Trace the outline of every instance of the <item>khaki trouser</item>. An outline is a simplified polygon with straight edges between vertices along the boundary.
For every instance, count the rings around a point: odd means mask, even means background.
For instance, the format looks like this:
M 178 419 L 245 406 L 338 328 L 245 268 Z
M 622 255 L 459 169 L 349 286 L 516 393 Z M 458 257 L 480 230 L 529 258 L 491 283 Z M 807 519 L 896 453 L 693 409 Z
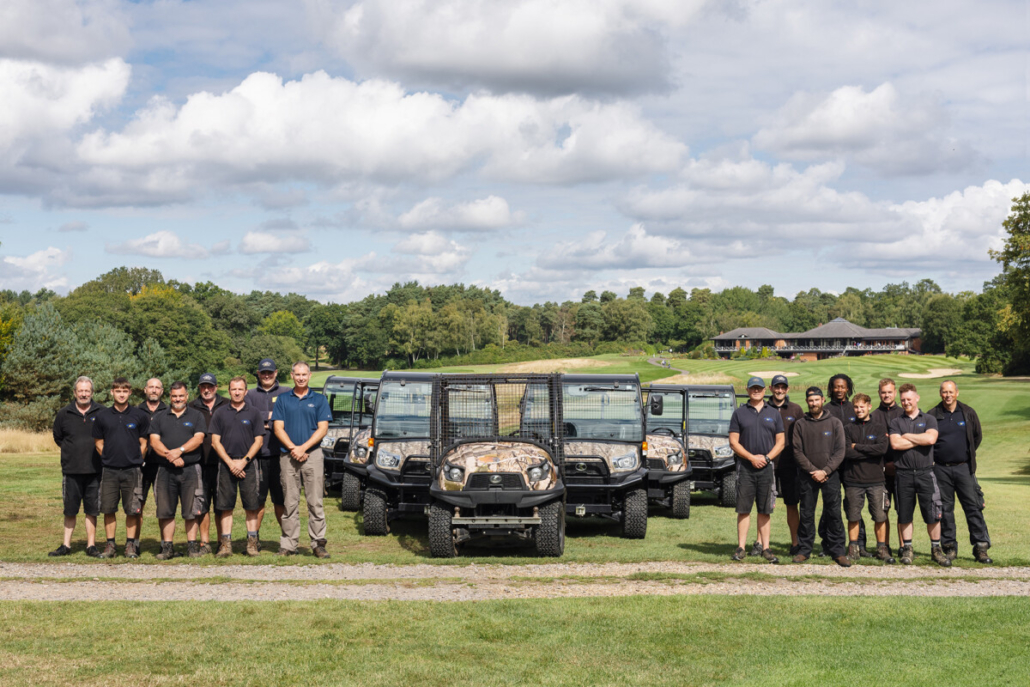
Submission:
M 285 499 L 280 546 L 284 550 L 296 551 L 300 534 L 300 524 L 299 511 L 301 487 L 303 487 L 306 498 L 308 513 L 308 532 L 312 543 L 326 539 L 326 524 L 323 506 L 324 478 L 323 452 L 318 448 L 308 453 L 308 458 L 303 462 L 298 462 L 287 453 L 280 456 L 281 479 Z

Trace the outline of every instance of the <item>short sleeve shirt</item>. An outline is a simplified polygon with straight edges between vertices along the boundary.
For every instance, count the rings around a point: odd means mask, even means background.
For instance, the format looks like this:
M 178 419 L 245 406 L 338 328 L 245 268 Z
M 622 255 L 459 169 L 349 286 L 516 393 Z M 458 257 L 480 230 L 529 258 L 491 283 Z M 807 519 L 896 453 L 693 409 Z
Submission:
M 198 433 L 204 434 L 207 430 L 206 421 L 202 413 L 194 408 L 187 406 L 181 416 L 176 416 L 170 408 L 155 414 L 150 429 L 150 434 L 159 436 L 162 443 L 169 449 L 181 447 Z M 186 465 L 190 465 L 200 463 L 203 455 L 203 443 L 191 451 L 182 455 L 182 459 Z
M 316 431 L 318 422 L 332 422 L 332 415 L 326 396 L 310 390 L 300 399 L 292 391 L 279 396 L 273 407 L 272 422 L 279 421 L 284 422 L 284 429 L 293 444 L 302 444 L 309 440 Z M 284 446 L 280 448 L 280 453 L 287 453 L 288 449 Z
M 736 409 L 731 417 L 729 431 L 740 435 L 739 440 L 744 449 L 755 455 L 765 455 L 772 450 L 776 442 L 776 435 L 784 433 L 784 427 L 780 412 L 768 403 L 764 403 L 761 411 L 757 410 L 748 402 Z
M 99 412 L 92 428 L 93 439 L 103 439 L 104 447 L 101 457 L 101 466 L 114 469 L 124 469 L 142 466 L 143 460 L 139 440 L 148 436 L 150 423 L 149 415 L 137 407 L 129 405 L 124 411 L 119 412 L 114 407 L 106 408 Z
M 264 422 L 260 412 L 245 402 L 243 406 L 238 412 L 231 404 L 223 405 L 214 411 L 208 430 L 211 435 L 218 435 L 223 448 L 230 458 L 236 459 L 245 456 L 250 449 L 254 442 L 255 438 L 264 436 Z
M 915 418 L 910 418 L 907 414 L 903 414 L 891 421 L 889 431 L 890 435 L 921 434 L 932 429 L 937 431 L 938 427 L 936 419 L 920 410 Z M 934 460 L 934 446 L 917 446 L 897 453 L 895 464 L 898 469 L 920 469 L 932 467 Z

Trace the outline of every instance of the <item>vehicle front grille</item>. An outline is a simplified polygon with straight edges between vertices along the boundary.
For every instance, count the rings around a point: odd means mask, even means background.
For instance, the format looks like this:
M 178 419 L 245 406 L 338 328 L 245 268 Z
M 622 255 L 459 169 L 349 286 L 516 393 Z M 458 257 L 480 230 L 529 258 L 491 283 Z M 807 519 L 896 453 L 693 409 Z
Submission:
M 412 476 L 419 476 L 428 475 L 430 471 L 429 462 L 426 460 L 417 460 L 409 458 L 402 467 L 401 474 Z
M 521 490 L 527 489 L 521 475 L 516 473 L 474 473 L 469 478 L 465 490 L 486 490 L 490 489 Z M 491 483 L 491 478 L 499 478 L 499 483 Z
M 665 461 L 661 459 L 649 458 L 647 461 L 647 465 L 650 470 L 665 470 L 666 468 Z

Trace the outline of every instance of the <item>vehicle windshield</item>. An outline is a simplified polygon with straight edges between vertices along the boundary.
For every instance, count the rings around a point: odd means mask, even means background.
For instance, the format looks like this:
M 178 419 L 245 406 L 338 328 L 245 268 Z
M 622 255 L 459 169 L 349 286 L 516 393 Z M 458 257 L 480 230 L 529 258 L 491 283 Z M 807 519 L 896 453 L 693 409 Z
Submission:
M 432 394 L 432 384 L 428 382 L 407 382 L 403 385 L 398 381 L 382 383 L 379 389 L 379 396 L 373 428 L 373 435 L 377 438 L 428 438 L 430 434 L 430 414 Z
M 728 436 L 730 420 L 736 406 L 736 400 L 733 391 L 692 391 L 689 394 L 688 414 L 689 418 L 689 430 L 691 434 L 695 434 L 719 436 Z
M 447 419 L 447 428 L 445 433 L 452 439 L 469 438 L 498 435 L 498 431 L 495 427 L 495 418 L 492 387 L 481 384 L 458 384 L 446 387 Z
M 372 423 L 377 386 L 357 383 L 338 385 L 327 385 L 324 390 L 329 402 L 333 418 L 332 425 L 350 425 L 352 420 L 355 426 L 366 427 Z
M 575 384 L 563 384 L 563 414 L 567 439 L 592 439 L 643 442 L 642 413 L 639 388 L 634 384 L 621 384 L 617 387 L 612 384 L 579 383 Z
M 660 428 L 664 428 L 673 432 L 674 436 L 682 437 L 684 419 L 683 408 L 683 392 L 675 391 L 668 392 L 650 391 L 648 395 L 648 402 L 645 408 L 647 424 L 647 430 L 649 434 Z M 660 395 L 663 399 L 663 410 L 661 415 L 655 416 L 650 413 L 650 399 Z

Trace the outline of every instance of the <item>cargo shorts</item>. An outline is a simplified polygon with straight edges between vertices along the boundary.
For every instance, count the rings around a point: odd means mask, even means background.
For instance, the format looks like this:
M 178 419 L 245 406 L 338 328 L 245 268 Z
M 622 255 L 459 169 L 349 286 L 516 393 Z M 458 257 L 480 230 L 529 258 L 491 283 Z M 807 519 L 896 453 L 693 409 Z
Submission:
M 81 505 L 83 513 L 88 516 L 96 517 L 100 511 L 100 475 L 95 474 L 81 474 L 63 475 L 62 486 L 63 514 L 67 517 L 75 517 L 78 513 Z
M 914 470 L 897 469 L 895 479 L 897 519 L 899 524 L 907 524 L 912 523 L 917 499 L 925 524 L 932 524 L 941 520 L 943 510 L 940 490 L 932 467 Z
M 757 506 L 757 513 L 769 515 L 773 513 L 777 496 L 773 463 L 769 462 L 762 469 L 757 469 L 747 462 L 737 457 L 736 464 L 736 513 L 741 514 L 750 514 L 753 506 Z
M 228 466 L 221 460 L 219 464 L 217 494 L 215 505 L 216 511 L 234 511 L 238 493 L 245 511 L 258 511 L 264 504 L 261 492 L 262 471 L 261 460 L 252 460 L 245 469 L 245 476 L 241 479 L 233 475 Z
M 157 518 L 162 519 L 174 519 L 176 515 L 176 507 L 179 506 L 184 520 L 194 520 L 206 512 L 203 508 L 205 498 L 201 464 L 192 464 L 181 467 L 161 466 L 158 470 L 154 484 Z
M 140 467 L 134 467 L 121 469 L 104 467 L 102 471 L 100 490 L 100 512 L 106 515 L 111 515 L 116 513 L 120 501 L 126 515 L 140 515 L 142 508 L 142 471 Z
M 890 498 L 885 486 L 881 484 L 874 484 L 870 485 L 844 485 L 844 509 L 848 523 L 860 522 L 862 518 L 862 512 L 865 501 L 868 500 L 868 511 L 874 523 L 881 523 L 887 521 L 887 513 L 890 507 Z

